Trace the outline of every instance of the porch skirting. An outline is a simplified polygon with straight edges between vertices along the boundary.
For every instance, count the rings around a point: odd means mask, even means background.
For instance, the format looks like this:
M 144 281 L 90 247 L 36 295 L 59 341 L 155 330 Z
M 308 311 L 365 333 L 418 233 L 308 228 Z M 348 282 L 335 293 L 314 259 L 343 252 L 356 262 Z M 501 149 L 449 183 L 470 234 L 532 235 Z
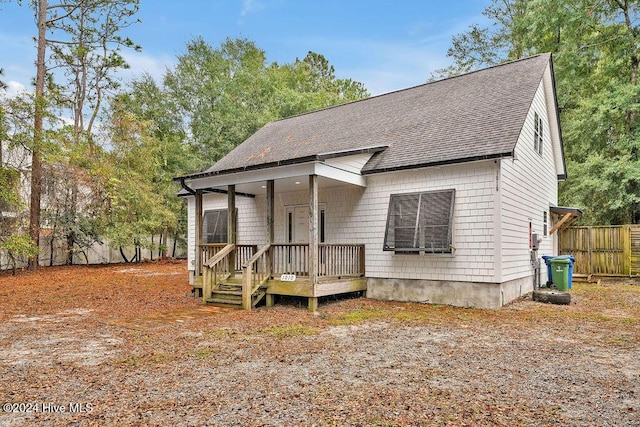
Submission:
M 367 278 L 367 297 L 374 299 L 449 305 L 461 307 L 470 307 L 490 309 L 496 309 L 533 290 L 533 275 L 501 283 L 463 282 L 413 279 Z

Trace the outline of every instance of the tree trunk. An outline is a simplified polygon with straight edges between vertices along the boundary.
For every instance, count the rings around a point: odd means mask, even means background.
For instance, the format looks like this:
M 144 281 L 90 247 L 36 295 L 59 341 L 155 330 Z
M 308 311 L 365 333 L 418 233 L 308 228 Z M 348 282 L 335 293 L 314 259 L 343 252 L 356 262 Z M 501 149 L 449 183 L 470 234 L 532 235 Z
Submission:
M 128 260 L 124 253 L 122 246 L 120 246 L 119 249 L 121 256 L 125 263 L 129 263 L 132 262 Z
M 47 0 L 38 0 L 37 12 L 38 32 L 36 70 L 35 105 L 34 118 L 34 143 L 32 152 L 31 183 L 29 226 L 30 236 L 36 248 L 39 248 L 40 224 L 41 183 L 42 175 L 41 152 L 43 142 L 44 93 L 46 68 L 45 60 L 46 46 L 46 22 Z M 35 270 L 38 266 L 38 255 L 29 258 L 28 263 L 30 269 Z
M 54 249 L 55 240 L 57 233 L 57 224 L 59 216 L 59 210 L 60 209 L 56 208 L 53 225 L 52 230 L 50 236 L 49 244 L 50 246 L 50 258 L 49 265 L 50 267 L 54 265 L 55 261 L 55 247 Z
M 10 254 L 8 254 L 12 264 L 12 275 L 15 276 L 16 274 L 16 263 L 17 265 L 15 258 L 11 252 L 8 253 Z
M 73 231 L 72 231 L 67 234 L 66 238 L 67 242 L 67 265 L 73 265 L 74 257 L 75 234 Z
M 177 232 L 174 236 L 172 252 L 172 258 L 175 258 L 176 256 L 177 237 Z

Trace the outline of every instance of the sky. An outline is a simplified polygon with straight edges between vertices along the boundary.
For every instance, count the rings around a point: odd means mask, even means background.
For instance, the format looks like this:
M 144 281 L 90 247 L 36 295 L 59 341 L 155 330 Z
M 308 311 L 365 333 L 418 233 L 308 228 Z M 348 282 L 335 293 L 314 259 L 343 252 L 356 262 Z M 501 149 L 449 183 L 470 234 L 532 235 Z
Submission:
M 247 38 L 265 51 L 268 62 L 290 63 L 312 51 L 324 55 L 335 68 L 336 76 L 362 82 L 373 96 L 425 83 L 433 71 L 451 64 L 446 55 L 452 36 L 465 30 L 472 24 L 487 24 L 482 12 L 491 0 L 459 0 L 448 2 L 425 0 L 145 0 L 140 0 L 139 22 L 123 32 L 142 47 L 142 52 L 122 51 L 131 68 L 119 74 L 126 80 L 149 72 L 159 83 L 167 69 L 172 69 L 178 55 L 185 53 L 187 42 L 199 36 L 215 48 L 227 38 Z M 8 3 L 0 1 L 0 68 L 4 69 L 3 81 L 9 85 L 7 96 L 29 87 L 35 75 L 34 61 L 36 56 L 34 37 L 37 31 L 33 15 L 25 0 L 21 6 L 14 0 Z

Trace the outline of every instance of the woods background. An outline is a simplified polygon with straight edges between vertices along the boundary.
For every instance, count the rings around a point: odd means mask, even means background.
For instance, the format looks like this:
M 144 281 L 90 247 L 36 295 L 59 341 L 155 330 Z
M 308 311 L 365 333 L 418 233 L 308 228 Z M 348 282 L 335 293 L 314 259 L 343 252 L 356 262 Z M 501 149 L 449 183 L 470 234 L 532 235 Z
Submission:
M 21 4 L 33 10 L 35 21 L 33 32 L 38 49 L 32 90 L 11 98 L 0 95 L 0 251 L 6 259 L 29 259 L 32 269 L 38 265 L 40 238 L 46 235 L 65 251 L 65 263 L 73 263 L 95 244 L 108 240 L 113 247 L 163 251 L 167 244 L 158 244 L 157 236 L 178 241 L 185 232 L 185 207 L 171 178 L 206 168 L 269 121 L 366 97 L 370 94 L 361 82 L 335 77 L 335 69 L 321 53 L 309 52 L 305 58 L 291 58 L 291 63 L 269 63 L 263 50 L 248 39 L 226 39 L 214 45 L 198 36 L 187 43 L 174 68 L 166 71 L 160 82 L 145 74 L 126 82 L 118 78 L 118 70 L 128 67 L 121 54 L 126 49 L 143 49 L 125 35 L 128 27 L 135 25 L 139 2 L 122 0 L 58 1 L 37 0 Z M 453 38 L 447 54 L 452 65 L 424 78 L 433 80 L 545 52 L 552 52 L 569 179 L 560 185 L 560 204 L 583 209 L 582 225 L 636 224 L 640 221 L 639 112 L 640 108 L 638 0 L 495 0 L 485 10 L 488 26 L 473 25 Z

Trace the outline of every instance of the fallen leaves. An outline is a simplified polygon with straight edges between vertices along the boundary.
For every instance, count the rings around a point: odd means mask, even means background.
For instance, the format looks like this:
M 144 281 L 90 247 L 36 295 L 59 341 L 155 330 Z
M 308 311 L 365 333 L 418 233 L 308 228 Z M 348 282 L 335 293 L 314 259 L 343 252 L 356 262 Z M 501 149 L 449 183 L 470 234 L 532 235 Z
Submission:
M 192 298 L 184 263 L 55 268 L 0 277 L 0 378 L 0 396 L 10 402 L 91 402 L 94 411 L 82 414 L 0 413 L 0 424 L 19 425 L 398 425 L 501 426 L 524 425 L 640 425 L 640 315 L 637 305 L 640 287 L 632 283 L 574 284 L 574 302 L 568 306 L 541 305 L 525 298 L 497 311 L 356 299 L 324 301 L 316 316 L 307 312 L 305 301 L 283 300 L 274 307 L 245 312 L 201 306 L 201 300 Z

